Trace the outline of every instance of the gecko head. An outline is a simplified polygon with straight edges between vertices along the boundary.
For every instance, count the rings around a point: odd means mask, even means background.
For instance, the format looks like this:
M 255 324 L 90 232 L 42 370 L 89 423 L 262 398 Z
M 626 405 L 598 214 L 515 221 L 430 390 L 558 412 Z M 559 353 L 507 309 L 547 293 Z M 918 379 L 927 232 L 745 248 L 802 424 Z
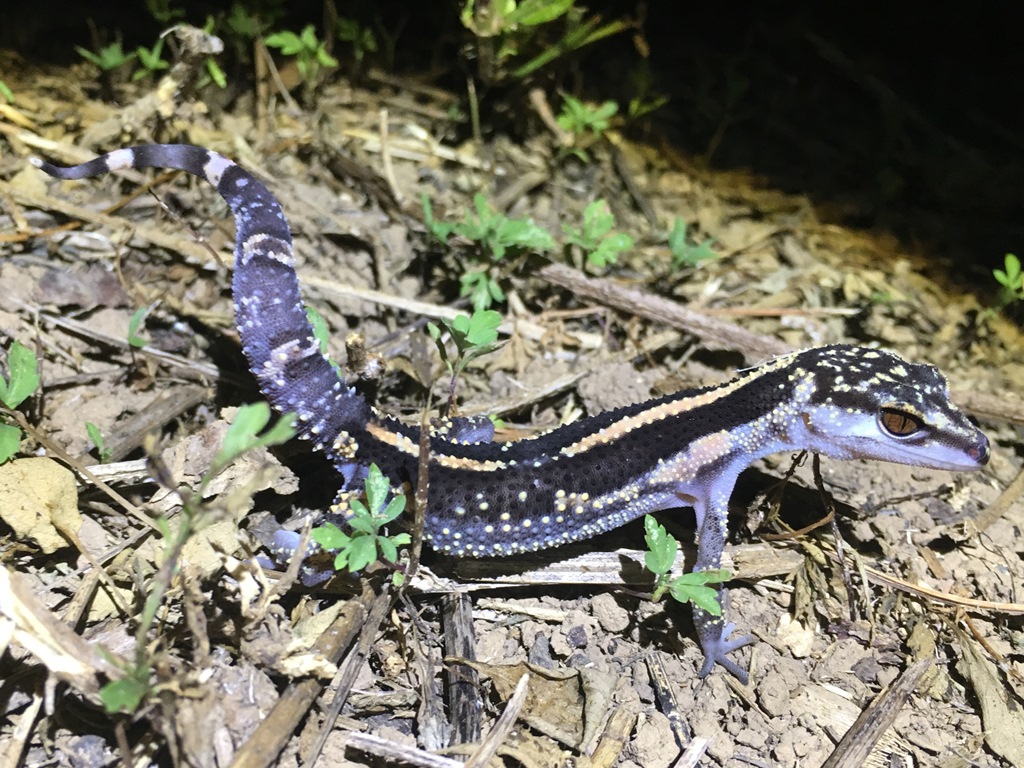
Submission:
M 890 352 L 847 345 L 837 345 L 799 352 L 793 360 L 802 374 L 814 382 L 799 408 L 810 449 L 837 458 L 866 458 L 946 470 L 976 470 L 989 460 L 989 443 L 986 437 L 950 399 L 947 380 L 934 366 L 910 363 Z

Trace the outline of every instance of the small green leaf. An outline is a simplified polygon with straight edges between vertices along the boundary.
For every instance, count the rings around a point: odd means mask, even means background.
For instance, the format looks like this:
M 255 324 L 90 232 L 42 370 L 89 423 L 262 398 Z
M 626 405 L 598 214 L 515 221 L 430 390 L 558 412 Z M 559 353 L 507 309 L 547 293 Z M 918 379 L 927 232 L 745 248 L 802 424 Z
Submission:
M 339 40 L 345 42 L 354 42 L 359 38 L 361 26 L 357 20 L 341 17 L 336 20 L 336 33 Z
M 314 338 L 318 341 L 321 354 L 326 355 L 328 349 L 329 331 L 326 322 L 320 314 L 313 308 L 307 305 L 306 313 L 312 327 Z
M 617 261 L 618 254 L 633 247 L 633 239 L 627 234 L 614 231 L 614 218 L 606 201 L 600 199 L 592 201 L 585 209 L 582 228 L 578 229 L 569 225 L 563 225 L 563 230 L 566 236 L 566 243 L 578 246 L 586 255 L 588 263 L 594 266 L 603 267 Z
M 302 45 L 307 49 L 312 50 L 316 49 L 318 45 L 318 41 L 316 36 L 314 24 L 308 24 L 302 31 L 300 37 Z
M 96 54 L 80 46 L 74 46 L 77 53 L 88 61 L 97 66 L 101 65 L 101 58 Z
M 629 235 L 624 233 L 612 232 L 602 240 L 602 249 L 609 251 L 615 254 L 631 249 L 634 245 L 634 239 Z
M 365 569 L 368 565 L 376 560 L 377 550 L 377 543 L 375 537 L 371 536 L 362 536 L 354 538 L 349 549 L 348 562 L 347 566 L 350 572 L 357 572 Z
M 421 202 L 424 214 L 424 222 L 427 227 L 429 232 L 441 243 L 445 243 L 455 228 L 455 224 L 436 220 L 433 216 L 432 203 L 429 197 L 425 193 L 421 197 Z
M 372 536 L 376 534 L 379 526 L 373 516 L 364 511 L 361 507 L 356 507 L 356 502 L 353 502 L 353 508 L 354 514 L 347 519 L 348 526 L 357 534 Z
M 668 237 L 668 246 L 671 252 L 674 254 L 682 250 L 686 245 L 686 235 L 688 226 L 685 220 L 677 216 L 674 220 L 673 227 Z
M 15 409 L 35 391 L 39 385 L 38 363 L 34 351 L 18 342 L 14 341 L 9 349 L 7 357 L 7 365 L 10 377 L 6 380 L 0 374 L 0 401 L 10 409 Z
M 282 444 L 294 436 L 294 414 L 285 414 L 267 431 L 260 435 L 270 420 L 270 407 L 263 401 L 239 407 L 234 420 L 225 434 L 221 447 L 212 464 L 211 475 L 215 475 L 225 467 L 244 453 L 250 450 Z
M 318 47 L 315 52 L 319 64 L 323 66 L 334 67 L 338 66 L 339 64 L 338 60 L 328 53 L 323 47 Z
M 148 12 L 152 15 L 154 19 L 164 25 L 168 25 L 176 19 L 184 17 L 186 12 L 182 9 L 172 9 L 170 6 L 170 0 L 145 0 L 144 4 Z
M 674 221 L 673 228 L 669 234 L 667 240 L 668 247 L 673 257 L 673 268 L 679 268 L 684 266 L 691 267 L 697 267 L 702 261 L 718 259 L 718 255 L 712 248 L 713 238 L 708 238 L 698 245 L 690 245 L 687 241 L 687 223 L 677 216 Z
M 1009 299 L 1011 301 L 1018 298 L 1015 294 L 1022 291 L 1024 287 L 1024 275 L 1022 275 L 1021 262 L 1015 254 L 1009 253 L 1004 255 L 1004 269 L 993 269 L 993 276 L 1006 290 L 1010 294 Z
M 103 436 L 99 428 L 91 422 L 86 422 L 85 424 L 87 435 L 97 449 L 101 463 L 108 463 L 110 459 L 110 451 L 106 450 Z
M 678 548 L 678 542 L 652 515 L 646 515 L 644 519 L 645 539 L 648 549 L 645 553 L 645 567 L 656 575 L 668 574 L 674 564 Z
M 1014 254 L 1008 253 L 1004 255 L 1004 264 L 1006 268 L 1006 272 L 1011 281 L 1015 282 L 1021 277 L 1022 269 L 1020 259 Z
M 383 537 L 382 537 L 377 540 L 377 542 L 380 552 L 381 559 L 389 563 L 395 563 L 398 556 L 397 546 L 393 541 Z
M 0 423 L 0 464 L 5 463 L 15 456 L 20 448 L 21 436 L 21 430 L 14 426 Z
M 596 107 L 588 105 L 566 93 L 563 98 L 563 108 L 561 113 L 557 116 L 556 121 L 560 128 L 572 134 L 581 134 L 588 131 L 595 135 L 600 135 L 610 127 L 610 118 L 617 113 L 618 107 L 615 102 L 607 101 Z
M 595 240 L 601 238 L 611 230 L 615 223 L 614 218 L 606 201 L 602 199 L 597 199 L 588 204 L 584 211 L 584 232 L 586 238 Z
M 495 283 L 493 291 L 490 284 L 494 282 L 483 272 L 471 271 L 460 276 L 460 296 L 469 296 L 474 310 L 479 311 L 487 309 L 495 301 L 493 297 L 495 292 L 503 296 L 501 289 Z
M 506 295 L 498 283 L 494 280 L 489 278 L 486 282 L 486 286 L 488 300 L 484 306 L 476 306 L 474 302 L 474 308 L 478 310 L 484 310 L 494 302 L 502 302 L 506 300 Z
M 472 346 L 481 347 L 493 344 L 497 339 L 499 327 L 502 321 L 502 316 L 499 312 L 492 310 L 483 310 L 474 313 L 469 319 L 465 334 L 466 341 Z
M 494 244 L 500 245 L 503 256 L 505 248 L 517 248 L 529 251 L 538 251 L 542 252 L 554 249 L 555 243 L 550 233 L 529 219 L 509 219 L 502 217 L 495 231 Z
M 334 562 L 335 569 L 347 569 L 351 572 L 359 571 L 377 559 L 378 547 L 384 560 L 393 563 L 397 558 L 397 548 L 409 543 L 410 537 L 404 533 L 391 536 L 381 535 L 381 529 L 400 515 L 405 508 L 406 496 L 392 493 L 389 480 L 374 463 L 370 465 L 365 485 L 368 508 L 356 498 L 349 501 L 350 513 L 346 520 L 351 532 L 347 533 L 330 524 L 314 529 L 312 534 L 315 541 L 327 550 L 337 552 Z
M 575 0 L 523 0 L 517 7 L 512 3 L 512 8 L 505 16 L 506 25 L 513 27 L 519 25 L 528 27 L 535 26 L 550 22 L 564 15 L 573 7 Z
M 349 503 L 349 505 L 354 517 L 367 518 L 371 518 L 372 516 L 360 499 L 352 499 Z
M 211 79 L 216 85 L 222 89 L 227 88 L 226 75 L 217 62 L 212 58 L 207 58 L 205 63 L 207 71 Z
M 372 515 L 376 515 L 385 504 L 390 488 L 389 480 L 383 474 L 376 464 L 371 464 L 368 473 L 365 486 L 369 512 Z
M 99 697 L 108 713 L 132 713 L 136 711 L 149 690 L 148 680 L 139 675 L 130 674 L 122 678 L 107 683 L 100 689 Z
M 270 407 L 266 402 L 260 402 L 244 405 L 239 408 L 232 423 L 225 434 L 221 447 L 214 464 L 227 462 L 240 455 L 256 444 L 256 435 L 268 424 L 270 417 Z
M 721 615 L 722 610 L 718 600 L 718 590 L 705 586 L 710 583 L 720 583 L 726 581 L 731 575 L 729 571 L 724 569 L 697 571 L 684 574 L 672 580 L 669 586 L 670 593 L 674 599 L 680 602 L 691 602 L 698 607 L 715 616 Z
M 407 498 L 403 495 L 397 495 L 390 500 L 382 512 L 378 515 L 380 524 L 385 525 L 392 522 L 396 519 L 404 512 Z
M 253 14 L 240 2 L 234 2 L 231 7 L 230 13 L 226 20 L 228 27 L 235 35 L 250 40 L 255 38 L 261 34 L 264 28 L 259 17 Z
M 293 32 L 289 31 L 283 31 L 274 33 L 265 37 L 264 41 L 267 46 L 275 48 L 279 48 L 284 55 L 293 55 L 302 49 L 302 43 L 298 36 Z
M 669 589 L 673 599 L 683 603 L 690 602 L 699 608 L 714 616 L 720 616 L 723 612 L 718 600 L 718 591 L 710 587 L 681 584 L 675 579 L 670 585 Z
M 336 525 L 328 522 L 321 526 L 313 528 L 310 533 L 310 538 L 321 547 L 327 550 L 339 550 L 348 546 L 351 541 L 351 537 Z
M 501 314 L 491 310 L 476 310 L 472 316 L 458 315 L 450 320 L 441 320 L 456 348 L 455 358 L 450 357 L 445 341 L 441 336 L 441 329 L 428 323 L 428 330 L 435 342 L 442 360 L 454 379 L 470 361 L 497 349 L 502 345 L 494 343 L 497 337 L 497 329 L 501 321 Z
M 284 444 L 290 440 L 295 436 L 296 432 L 294 425 L 295 415 L 290 413 L 281 416 L 270 428 L 261 435 L 258 441 L 259 447 L 270 447 Z
M 133 314 L 129 321 L 127 339 L 130 346 L 134 348 L 141 349 L 147 345 L 148 341 L 144 338 L 138 335 L 139 330 L 148 314 L 152 309 L 153 305 L 138 308 Z
M 79 46 L 75 46 L 75 50 L 84 58 L 105 72 L 115 69 L 135 57 L 135 53 L 125 54 L 122 48 L 121 42 L 117 41 L 101 49 L 98 55 Z
M 159 37 L 152 49 L 141 46 L 137 47 L 136 53 L 143 68 L 133 75 L 133 81 L 150 74 L 154 74 L 158 71 L 168 69 L 170 65 L 167 61 L 163 60 L 161 56 L 164 39 Z

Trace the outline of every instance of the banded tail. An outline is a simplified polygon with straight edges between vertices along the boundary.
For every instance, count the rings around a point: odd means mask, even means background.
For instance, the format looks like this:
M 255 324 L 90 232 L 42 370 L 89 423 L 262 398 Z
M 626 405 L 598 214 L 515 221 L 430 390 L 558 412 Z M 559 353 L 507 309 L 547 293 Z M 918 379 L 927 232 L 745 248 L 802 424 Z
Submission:
M 297 432 L 327 452 L 350 481 L 352 477 L 345 471 L 346 457 L 337 455 L 335 440 L 340 435 L 361 435 L 372 411 L 363 398 L 345 385 L 321 351 L 306 315 L 295 270 L 291 234 L 283 212 L 275 196 L 252 175 L 221 154 L 196 146 L 176 144 L 155 144 L 117 150 L 80 165 L 64 168 L 33 158 L 32 163 L 54 178 L 76 180 L 130 168 L 160 168 L 181 170 L 201 178 L 215 186 L 232 211 L 236 225 L 235 261 L 233 290 L 236 318 L 244 353 L 263 393 L 278 411 L 297 413 Z

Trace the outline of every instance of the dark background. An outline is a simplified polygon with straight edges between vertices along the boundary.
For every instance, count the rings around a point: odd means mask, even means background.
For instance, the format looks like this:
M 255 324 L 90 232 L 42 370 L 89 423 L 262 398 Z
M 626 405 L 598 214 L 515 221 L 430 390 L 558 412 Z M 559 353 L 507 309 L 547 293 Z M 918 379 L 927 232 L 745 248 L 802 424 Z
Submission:
M 1005 251 L 1021 252 L 1024 149 L 1019 128 L 1022 101 L 1019 5 L 1006 2 L 957 5 L 955 12 L 936 4 L 838 4 L 792 5 L 689 3 L 657 1 L 641 5 L 620 2 L 588 3 L 586 8 L 607 18 L 642 18 L 641 46 L 629 34 L 608 39 L 572 56 L 531 83 L 596 99 L 614 99 L 623 105 L 642 88 L 670 97 L 669 103 L 633 129 L 646 140 L 666 141 L 683 155 L 714 168 L 747 170 L 765 185 L 810 196 L 826 221 L 897 235 L 907 249 L 931 259 L 954 259 L 958 277 L 994 292 L 991 268 L 1000 265 Z M 72 46 L 92 47 L 122 37 L 126 49 L 152 44 L 162 29 L 141 3 L 88 3 L 47 0 L 35 3 L 5 3 L 0 33 L 0 47 L 17 52 L 30 66 L 65 65 L 82 61 Z M 459 25 L 457 3 L 338 2 L 337 13 L 398 34 L 393 61 L 378 57 L 371 63 L 463 93 L 466 73 L 473 70 L 468 33 Z M 485 130 L 528 133 L 532 127 L 505 121 L 510 114 L 525 114 L 524 82 L 483 88 Z M 310 21 L 322 30 L 322 2 L 288 2 L 286 16 L 274 29 L 299 29 Z M 201 24 L 208 14 L 224 14 L 229 3 L 177 3 L 191 23 Z M 247 71 L 224 63 L 230 78 Z

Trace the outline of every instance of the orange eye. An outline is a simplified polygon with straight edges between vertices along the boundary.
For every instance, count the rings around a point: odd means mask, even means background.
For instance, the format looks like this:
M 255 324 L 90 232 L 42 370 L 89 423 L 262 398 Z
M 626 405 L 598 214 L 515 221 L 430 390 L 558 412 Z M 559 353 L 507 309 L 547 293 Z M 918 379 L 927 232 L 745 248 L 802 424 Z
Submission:
M 879 418 L 880 423 L 885 430 L 893 436 L 904 437 L 911 435 L 923 428 L 923 423 L 920 418 L 907 412 L 894 409 L 882 409 Z

